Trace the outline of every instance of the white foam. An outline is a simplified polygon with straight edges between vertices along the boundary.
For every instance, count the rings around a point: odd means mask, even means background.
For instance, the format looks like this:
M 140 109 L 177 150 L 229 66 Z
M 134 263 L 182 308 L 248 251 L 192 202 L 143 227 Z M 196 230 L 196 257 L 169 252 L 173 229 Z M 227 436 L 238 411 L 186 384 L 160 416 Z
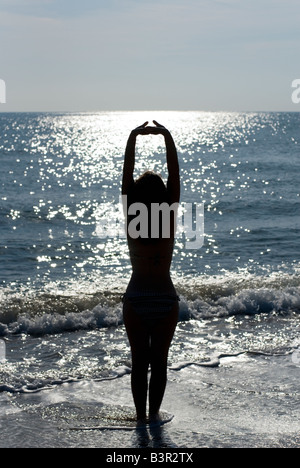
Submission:
M 179 293 L 181 298 L 180 307 L 180 321 L 186 321 L 191 319 L 201 320 L 219 317 L 227 317 L 236 315 L 247 316 L 259 314 L 300 312 L 300 284 L 299 275 L 275 274 L 262 277 L 251 275 L 242 272 L 238 274 L 229 274 L 212 277 L 187 278 L 183 280 L 177 279 Z M 65 295 L 58 294 L 55 288 L 51 292 L 42 295 L 30 290 L 27 294 L 19 292 L 1 290 L 0 327 L 0 336 L 24 333 L 34 335 L 56 334 L 71 331 L 84 330 L 108 327 L 115 327 L 123 323 L 122 314 L 121 293 L 115 290 L 99 292 L 89 290 L 85 296 L 81 289 L 76 296 L 75 290 L 65 291 Z M 98 298 L 99 304 L 94 306 Z
M 72 331 L 118 326 L 122 321 L 122 313 L 121 306 L 114 308 L 107 307 L 99 305 L 92 310 L 88 310 L 76 313 L 67 313 L 63 315 L 55 313 L 51 314 L 48 313 L 41 316 L 28 317 L 28 315 L 22 315 L 14 322 L 7 325 L 3 324 L 0 324 L 0 335 L 11 334 L 19 334 L 24 333 L 32 335 L 39 335 L 54 334 Z

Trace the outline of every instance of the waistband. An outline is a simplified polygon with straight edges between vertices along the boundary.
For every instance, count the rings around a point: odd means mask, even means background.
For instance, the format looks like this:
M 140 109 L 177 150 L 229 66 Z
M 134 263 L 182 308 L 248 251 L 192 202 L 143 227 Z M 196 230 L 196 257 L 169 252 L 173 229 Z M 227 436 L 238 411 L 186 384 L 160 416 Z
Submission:
M 133 300 L 145 300 L 150 302 L 152 301 L 159 300 L 176 301 L 180 302 L 180 298 L 178 295 L 174 294 L 159 293 L 141 292 L 138 292 L 134 293 L 126 293 L 122 296 L 122 300 L 123 304 L 126 299 Z

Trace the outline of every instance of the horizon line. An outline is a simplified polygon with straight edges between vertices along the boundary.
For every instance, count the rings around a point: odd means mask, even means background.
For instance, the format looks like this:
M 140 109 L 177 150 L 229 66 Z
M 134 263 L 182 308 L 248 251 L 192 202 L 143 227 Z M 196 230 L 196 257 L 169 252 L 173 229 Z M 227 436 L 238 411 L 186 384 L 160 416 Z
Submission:
M 219 113 L 300 113 L 300 110 L 220 110 L 206 110 L 196 109 L 174 110 L 168 109 L 152 110 L 146 109 L 142 110 L 136 109 L 129 109 L 91 110 L 17 110 L 12 110 L 8 111 L 2 110 L 0 106 L 0 114 L 18 113 L 22 114 L 29 113 L 46 113 L 53 114 L 57 113 L 64 114 L 68 113 L 72 114 L 79 113 L 103 113 L 134 112 L 147 112 L 151 113 L 156 112 L 186 112 Z

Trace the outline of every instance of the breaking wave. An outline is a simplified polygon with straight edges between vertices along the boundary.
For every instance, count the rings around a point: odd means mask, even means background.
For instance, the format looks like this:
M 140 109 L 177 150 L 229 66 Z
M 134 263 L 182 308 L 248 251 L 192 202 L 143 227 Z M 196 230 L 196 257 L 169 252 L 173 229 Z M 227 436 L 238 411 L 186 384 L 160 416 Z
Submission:
M 43 335 L 119 326 L 123 323 L 121 298 L 123 291 L 121 286 L 113 289 L 84 293 L 83 291 L 76 293 L 67 291 L 59 293 L 55 290 L 43 294 L 32 291 L 12 290 L 0 289 L 0 336 L 15 334 Z M 242 274 L 228 274 L 222 276 L 177 280 L 177 288 L 181 298 L 180 307 L 180 321 L 195 320 L 202 320 L 234 316 L 251 316 L 259 314 L 300 314 L 300 280 L 298 274 L 291 275 L 279 273 L 264 277 Z

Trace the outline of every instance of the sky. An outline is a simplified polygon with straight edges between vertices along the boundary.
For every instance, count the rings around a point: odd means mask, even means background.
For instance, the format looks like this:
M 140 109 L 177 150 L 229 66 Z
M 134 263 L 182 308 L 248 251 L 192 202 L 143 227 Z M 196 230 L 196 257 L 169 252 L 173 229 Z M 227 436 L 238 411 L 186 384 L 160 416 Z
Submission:
M 300 111 L 300 105 L 292 102 L 292 82 L 300 77 L 299 57 L 300 43 L 300 0 L 4 0 L 0 0 L 0 79 L 6 83 L 6 104 L 0 104 L 0 112 L 21 111 L 66 111 L 173 110 L 226 111 Z

